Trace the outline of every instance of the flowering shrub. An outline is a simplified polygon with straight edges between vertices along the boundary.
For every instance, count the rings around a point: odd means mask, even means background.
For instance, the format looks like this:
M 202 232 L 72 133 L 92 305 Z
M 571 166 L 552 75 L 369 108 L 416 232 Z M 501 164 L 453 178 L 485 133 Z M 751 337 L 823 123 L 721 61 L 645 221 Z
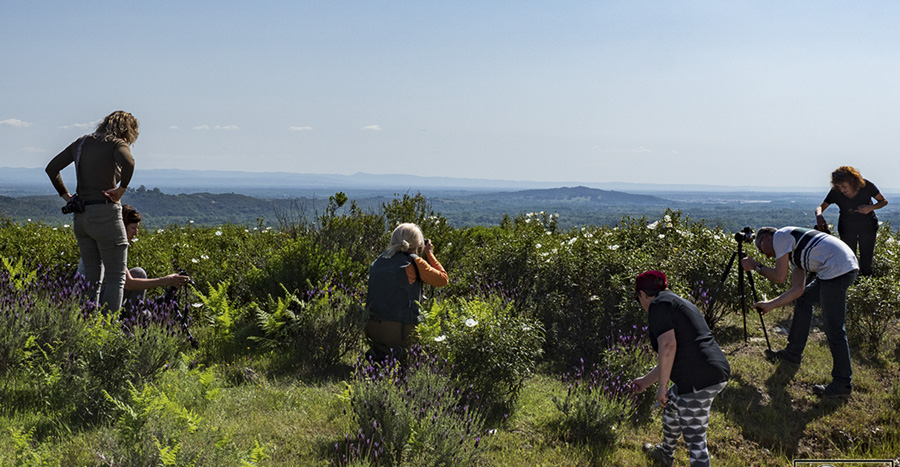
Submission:
M 472 465 L 478 454 L 478 449 L 487 433 L 484 429 L 484 419 L 475 402 L 477 395 L 460 391 L 456 387 L 451 363 L 435 355 L 427 356 L 418 345 L 409 350 L 406 366 L 401 366 L 397 360 L 378 362 L 358 360 L 349 388 L 352 411 L 359 428 L 355 434 L 346 436 L 343 443 L 336 443 L 333 464 L 342 466 L 357 465 L 364 459 L 375 465 L 443 466 Z
M 563 375 L 562 381 L 568 384 L 568 394 L 562 399 L 554 398 L 554 402 L 565 417 L 561 426 L 572 440 L 598 442 L 608 446 L 618 441 L 620 423 L 629 420 L 635 421 L 647 418 L 653 401 L 652 391 L 634 395 L 631 383 L 634 379 L 647 373 L 654 366 L 654 356 L 645 339 L 641 337 L 646 331 L 635 327 L 628 332 L 618 335 L 612 346 L 603 353 L 603 362 L 588 365 L 583 362 L 572 371 Z
M 119 321 L 115 315 L 98 313 L 92 304 L 83 298 L 89 288 L 81 279 L 69 280 L 54 278 L 40 268 L 24 276 L 32 278 L 26 283 L 17 281 L 6 271 L 0 271 L 0 325 L 5 331 L 0 336 L 0 368 L 6 373 L 7 383 L 0 390 L 0 397 L 18 409 L 37 404 L 58 412 L 77 422 L 95 422 L 108 415 L 110 407 L 102 393 L 121 394 L 133 383 L 141 383 L 152 378 L 182 349 L 187 338 L 179 332 L 179 324 L 164 313 L 148 318 Z
M 482 300 L 478 299 L 470 300 L 460 299 L 435 302 L 430 310 L 425 311 L 425 323 L 418 327 L 419 338 L 439 355 L 453 363 L 454 373 L 462 383 L 484 398 L 485 403 L 505 408 L 513 403 L 526 378 L 531 375 L 542 353 L 543 337 L 543 327 L 535 320 L 517 316 L 511 302 L 495 297 Z

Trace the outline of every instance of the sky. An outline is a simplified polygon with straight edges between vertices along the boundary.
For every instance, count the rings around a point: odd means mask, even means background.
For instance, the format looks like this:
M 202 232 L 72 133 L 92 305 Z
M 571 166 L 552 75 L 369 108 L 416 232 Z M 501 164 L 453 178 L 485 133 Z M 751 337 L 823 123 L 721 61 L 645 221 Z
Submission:
M 612 182 L 827 188 L 831 170 L 850 164 L 882 189 L 900 187 L 900 27 L 900 2 L 890 1 L 489 1 L 216 1 L 88 2 L 3 0 L 0 17 L 0 167 L 40 167 L 113 110 L 128 110 L 140 120 L 140 136 L 133 147 L 138 183 L 140 170 L 165 168 L 337 174 L 369 173 L 602 184 Z

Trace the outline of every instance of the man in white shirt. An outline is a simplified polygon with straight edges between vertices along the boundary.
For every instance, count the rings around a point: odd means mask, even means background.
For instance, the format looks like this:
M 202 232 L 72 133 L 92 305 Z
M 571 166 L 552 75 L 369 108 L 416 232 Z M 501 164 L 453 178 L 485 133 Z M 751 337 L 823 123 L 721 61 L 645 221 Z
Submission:
M 757 302 L 756 306 L 764 313 L 795 301 L 793 318 L 786 348 L 775 352 L 766 350 L 768 358 L 799 364 L 807 341 L 811 325 L 814 304 L 819 303 L 822 308 L 823 327 L 833 359 L 832 384 L 814 386 L 814 393 L 824 397 L 850 396 L 852 389 L 852 373 L 849 350 L 845 327 L 847 290 L 854 281 L 859 271 L 858 261 L 853 251 L 838 238 L 815 230 L 796 227 L 785 227 L 777 230 L 773 227 L 763 227 L 758 230 L 755 245 L 767 257 L 776 259 L 775 267 L 764 266 L 757 260 L 747 257 L 740 260 L 744 270 L 755 270 L 761 275 L 774 282 L 781 283 L 786 281 L 789 269 L 791 269 L 791 288 L 781 295 L 770 300 Z M 817 277 L 806 285 L 807 272 L 817 273 Z

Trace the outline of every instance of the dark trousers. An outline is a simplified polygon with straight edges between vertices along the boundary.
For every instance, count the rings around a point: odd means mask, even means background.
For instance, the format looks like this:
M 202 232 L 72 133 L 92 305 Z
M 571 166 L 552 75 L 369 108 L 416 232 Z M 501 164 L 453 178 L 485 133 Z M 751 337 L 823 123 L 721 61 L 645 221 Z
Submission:
M 867 276 L 872 275 L 872 268 L 878 223 L 877 218 L 873 218 L 871 221 L 867 219 L 864 224 L 857 225 L 853 223 L 844 222 L 840 223 L 838 228 L 840 239 L 846 244 L 856 253 L 858 248 L 858 256 L 860 269 L 858 275 Z
M 822 308 L 823 328 L 833 360 L 832 378 L 836 383 L 847 385 L 851 383 L 852 373 L 849 349 L 845 327 L 847 291 L 857 277 L 858 271 L 854 270 L 830 280 L 815 279 L 807 285 L 802 296 L 795 301 L 794 314 L 788 337 L 787 351 L 798 357 L 802 356 L 811 328 L 814 304 L 819 303 Z
M 365 328 L 365 334 L 371 340 L 372 348 L 384 354 L 388 354 L 394 351 L 408 348 L 412 343 L 413 332 L 415 328 L 415 324 L 392 321 L 384 321 L 373 319 L 369 319 Z

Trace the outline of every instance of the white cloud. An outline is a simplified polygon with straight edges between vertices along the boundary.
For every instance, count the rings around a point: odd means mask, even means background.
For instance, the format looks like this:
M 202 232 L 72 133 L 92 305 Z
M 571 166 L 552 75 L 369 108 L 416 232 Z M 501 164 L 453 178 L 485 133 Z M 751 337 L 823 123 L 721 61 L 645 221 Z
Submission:
M 32 123 L 23 121 L 15 118 L 11 118 L 4 120 L 0 121 L 0 126 L 7 126 L 19 128 L 23 128 L 28 127 L 32 125 Z
M 218 125 L 214 126 L 216 127 L 211 127 L 208 125 L 201 125 L 193 128 L 196 130 L 208 130 L 212 129 L 219 130 L 232 131 L 239 130 L 239 127 L 236 125 L 224 125 L 226 126 Z
M 170 128 L 168 129 L 177 130 L 180 128 L 178 126 L 174 125 L 168 127 Z
M 291 131 L 309 131 L 313 129 L 312 127 L 308 126 L 292 126 L 288 128 Z
M 379 124 L 378 126 L 377 124 L 375 125 L 369 125 L 362 128 L 364 130 L 378 131 L 382 131 L 382 129 Z
M 68 129 L 89 130 L 94 129 L 102 120 L 95 120 L 97 121 L 86 123 L 78 123 L 61 127 L 60 128 L 64 129 Z

